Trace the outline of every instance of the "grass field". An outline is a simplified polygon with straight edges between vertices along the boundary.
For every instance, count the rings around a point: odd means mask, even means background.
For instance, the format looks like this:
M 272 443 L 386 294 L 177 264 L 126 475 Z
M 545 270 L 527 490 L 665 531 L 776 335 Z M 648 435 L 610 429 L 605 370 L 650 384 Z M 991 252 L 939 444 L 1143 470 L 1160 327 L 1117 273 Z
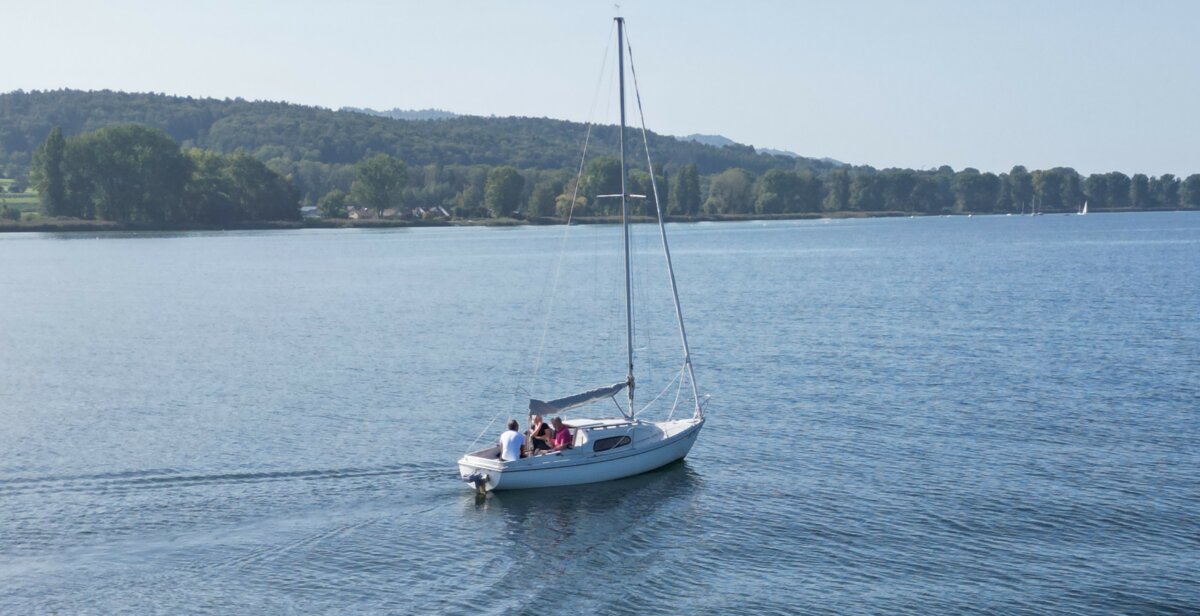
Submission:
M 15 180 L 10 178 L 0 178 L 0 207 L 7 205 L 12 208 L 25 212 L 35 212 L 38 208 L 38 194 L 34 191 L 28 189 L 24 192 L 16 193 L 9 192 L 10 187 Z

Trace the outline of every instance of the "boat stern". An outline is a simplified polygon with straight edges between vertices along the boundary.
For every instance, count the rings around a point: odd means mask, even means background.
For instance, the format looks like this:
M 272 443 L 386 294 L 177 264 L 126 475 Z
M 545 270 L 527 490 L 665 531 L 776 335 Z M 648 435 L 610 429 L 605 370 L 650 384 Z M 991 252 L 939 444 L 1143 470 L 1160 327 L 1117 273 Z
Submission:
M 469 454 L 462 457 L 458 462 L 459 473 L 460 479 L 473 489 L 482 494 L 494 490 L 499 483 L 502 472 L 498 461 L 477 457 Z

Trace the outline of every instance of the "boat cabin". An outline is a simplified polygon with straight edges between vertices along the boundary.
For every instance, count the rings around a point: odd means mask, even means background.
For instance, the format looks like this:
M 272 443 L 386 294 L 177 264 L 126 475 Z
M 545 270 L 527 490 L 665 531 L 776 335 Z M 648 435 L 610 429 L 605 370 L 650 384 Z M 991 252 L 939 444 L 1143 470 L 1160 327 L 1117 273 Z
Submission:
M 573 458 L 596 454 L 613 453 L 629 449 L 634 443 L 649 439 L 657 440 L 663 438 L 663 431 L 653 423 L 621 418 L 603 419 L 586 419 L 579 418 L 563 420 L 572 435 L 571 448 L 561 451 L 545 451 L 514 461 L 503 462 L 498 459 L 500 448 L 496 445 L 467 454 L 471 457 L 494 461 L 501 467 L 520 465 L 524 462 L 551 457 L 560 457 L 566 454 Z

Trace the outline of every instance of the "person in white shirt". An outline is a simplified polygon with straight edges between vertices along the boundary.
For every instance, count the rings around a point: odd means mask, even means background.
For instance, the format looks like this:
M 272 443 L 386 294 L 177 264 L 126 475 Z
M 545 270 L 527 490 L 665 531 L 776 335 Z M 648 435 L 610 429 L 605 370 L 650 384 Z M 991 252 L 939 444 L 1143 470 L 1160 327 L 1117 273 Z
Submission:
M 525 440 L 524 435 L 519 432 L 519 423 L 514 419 L 509 419 L 507 426 L 508 430 L 499 437 L 500 453 L 499 457 L 503 461 L 514 461 L 524 456 L 523 447 Z

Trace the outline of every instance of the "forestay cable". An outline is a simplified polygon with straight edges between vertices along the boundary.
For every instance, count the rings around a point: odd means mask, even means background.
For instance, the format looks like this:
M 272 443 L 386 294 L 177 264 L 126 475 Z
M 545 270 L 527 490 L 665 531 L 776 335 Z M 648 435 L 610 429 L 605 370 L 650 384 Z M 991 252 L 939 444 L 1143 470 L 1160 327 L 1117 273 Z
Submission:
M 630 72 L 633 78 L 635 94 L 647 163 L 650 170 L 649 176 L 657 212 L 660 232 L 674 303 L 684 356 L 685 366 L 687 370 L 693 395 L 694 407 L 694 416 L 702 417 L 702 412 L 684 324 L 677 286 L 665 230 L 663 206 L 659 199 L 656 181 L 650 156 L 646 126 L 634 62 L 630 36 L 626 30 L 626 45 L 629 55 Z

